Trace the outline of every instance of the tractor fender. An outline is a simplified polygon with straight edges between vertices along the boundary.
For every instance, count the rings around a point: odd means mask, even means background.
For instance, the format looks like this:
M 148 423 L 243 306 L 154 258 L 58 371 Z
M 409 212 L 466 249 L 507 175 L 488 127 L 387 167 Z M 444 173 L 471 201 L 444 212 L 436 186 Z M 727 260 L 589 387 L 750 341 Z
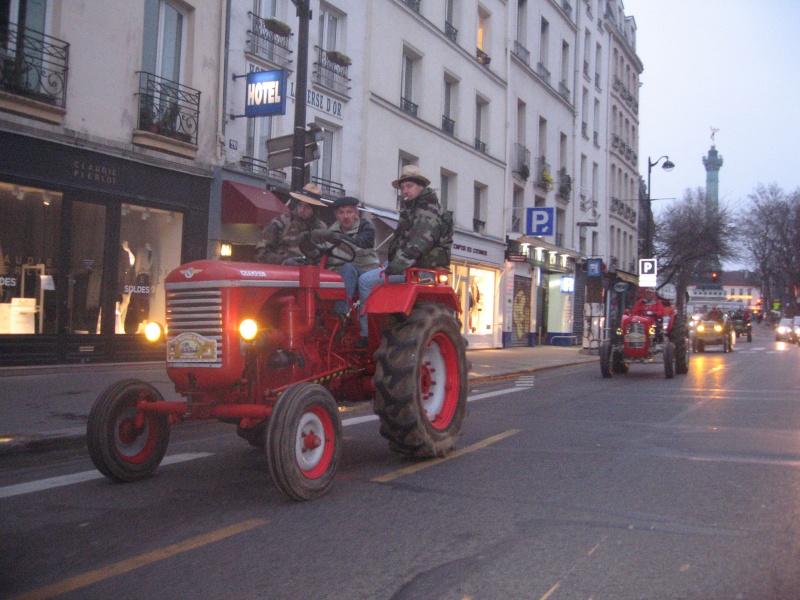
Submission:
M 371 314 L 383 314 L 402 313 L 408 316 L 417 302 L 427 302 L 443 304 L 452 310 L 461 313 L 461 308 L 454 290 L 448 285 L 391 284 L 390 284 L 385 284 L 374 287 L 366 302 L 362 313 Z

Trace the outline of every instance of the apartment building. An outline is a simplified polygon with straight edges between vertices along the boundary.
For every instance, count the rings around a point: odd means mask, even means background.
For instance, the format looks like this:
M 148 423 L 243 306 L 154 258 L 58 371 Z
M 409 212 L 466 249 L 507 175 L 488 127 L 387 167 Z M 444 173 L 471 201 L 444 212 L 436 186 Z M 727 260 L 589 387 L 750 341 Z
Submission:
M 624 271 L 636 257 L 636 220 L 638 129 L 637 81 L 642 68 L 635 52 L 635 25 L 618 0 L 310 0 L 307 94 L 298 100 L 299 18 L 293 0 L 90 2 L 8 0 L 0 12 L 3 69 L 0 84 L 0 207 L 9 217 L 0 224 L 3 299 L 0 303 L 0 345 L 17 364 L 152 358 L 140 332 L 143 322 L 163 319 L 163 276 L 181 263 L 198 258 L 252 260 L 262 227 L 286 207 L 292 177 L 283 148 L 293 131 L 296 102 L 304 102 L 306 126 L 319 132 L 319 157 L 308 164 L 305 178 L 321 186 L 325 196 L 352 195 L 362 199 L 377 230 L 379 252 L 385 253 L 397 219 L 399 196 L 390 185 L 405 164 L 417 164 L 456 223 L 451 269 L 462 308 L 463 333 L 474 348 L 578 341 L 585 326 L 582 258 L 598 257 Z M 247 74 L 277 70 L 286 71 L 286 114 L 246 118 Z M 552 210 L 552 229 L 541 236 L 527 232 L 530 210 Z
M 209 0 L 82 1 L 8 0 L 0 3 L 0 277 L 2 281 L 0 309 L 0 362 L 7 364 L 133 360 L 156 356 L 138 333 L 147 320 L 164 320 L 163 276 L 185 261 L 205 257 L 212 167 L 218 156 L 218 137 L 222 3 Z

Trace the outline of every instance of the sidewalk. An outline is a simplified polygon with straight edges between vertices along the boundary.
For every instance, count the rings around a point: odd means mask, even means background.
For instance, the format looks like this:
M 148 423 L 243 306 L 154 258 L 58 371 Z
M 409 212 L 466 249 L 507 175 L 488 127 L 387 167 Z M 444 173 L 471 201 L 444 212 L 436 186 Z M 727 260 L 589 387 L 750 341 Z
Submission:
M 163 362 L 140 363 L 48 366 L 44 367 L 0 368 L 0 456 L 25 452 L 40 452 L 84 443 L 88 414 L 97 396 L 112 383 L 127 378 L 141 379 L 155 386 L 167 400 L 180 400 L 167 376 Z M 545 369 L 596 361 L 598 356 L 584 353 L 577 347 L 541 346 L 499 349 L 468 350 L 467 355 L 471 363 L 469 382 L 489 381 L 528 374 Z

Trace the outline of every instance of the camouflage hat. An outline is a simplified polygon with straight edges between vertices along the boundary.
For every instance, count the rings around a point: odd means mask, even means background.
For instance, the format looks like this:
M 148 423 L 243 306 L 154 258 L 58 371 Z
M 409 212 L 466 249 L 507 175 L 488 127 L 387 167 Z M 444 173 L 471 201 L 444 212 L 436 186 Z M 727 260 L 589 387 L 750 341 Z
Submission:
M 396 189 L 399 189 L 401 183 L 408 181 L 412 181 L 424 187 L 430 186 L 430 180 L 422 175 L 417 165 L 407 165 L 402 168 L 401 175 L 399 178 L 392 182 L 392 186 Z

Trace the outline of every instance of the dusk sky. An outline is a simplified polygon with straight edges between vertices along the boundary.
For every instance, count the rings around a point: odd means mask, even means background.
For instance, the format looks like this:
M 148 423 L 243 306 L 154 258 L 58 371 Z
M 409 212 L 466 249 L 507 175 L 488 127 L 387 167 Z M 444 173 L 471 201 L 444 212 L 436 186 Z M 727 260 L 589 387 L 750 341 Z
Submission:
M 651 170 L 652 198 L 681 198 L 687 188 L 705 187 L 705 172 L 701 159 L 711 147 L 711 126 L 718 129 L 715 144 L 724 161 L 720 174 L 720 202 L 738 210 L 747 208 L 747 197 L 759 183 L 775 183 L 788 192 L 800 188 L 800 71 L 799 0 L 623 0 L 626 15 L 635 17 L 637 28 L 637 53 L 645 66 L 641 76 L 640 107 L 639 172 L 647 180 L 648 161 L 667 155 L 677 165 L 671 173 L 663 171 L 660 164 Z M 656 213 L 670 201 L 660 201 L 653 204 Z

